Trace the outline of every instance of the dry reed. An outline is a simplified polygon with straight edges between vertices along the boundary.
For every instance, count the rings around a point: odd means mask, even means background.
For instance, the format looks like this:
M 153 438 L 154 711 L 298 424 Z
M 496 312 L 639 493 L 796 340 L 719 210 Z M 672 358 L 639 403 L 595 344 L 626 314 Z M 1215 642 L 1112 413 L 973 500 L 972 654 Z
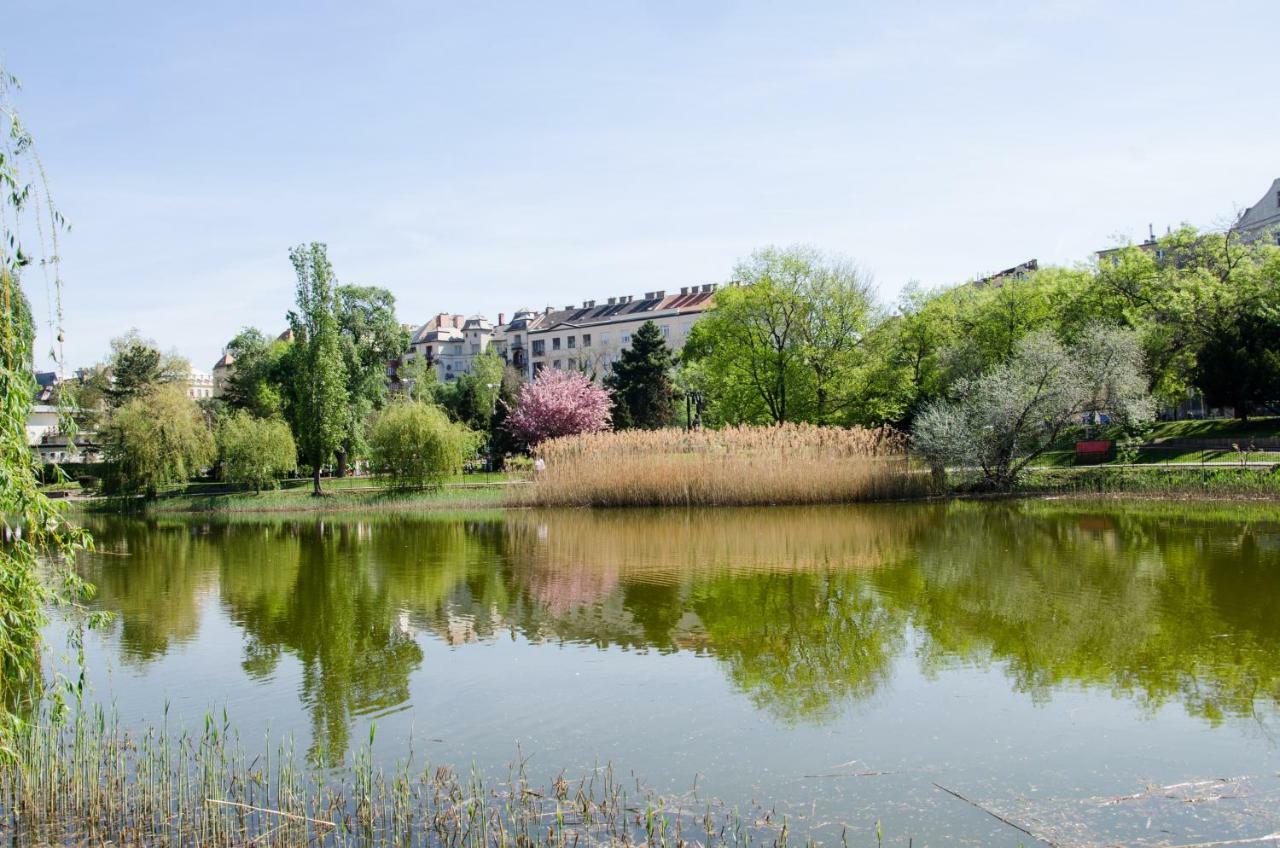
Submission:
M 546 466 L 529 485 L 511 494 L 511 502 L 522 505 L 565 506 L 726 506 L 830 503 L 894 499 L 926 493 L 928 480 L 910 470 L 905 436 L 889 428 L 850 429 L 797 424 L 746 426 L 714 430 L 675 430 L 604 432 L 550 440 L 537 449 Z

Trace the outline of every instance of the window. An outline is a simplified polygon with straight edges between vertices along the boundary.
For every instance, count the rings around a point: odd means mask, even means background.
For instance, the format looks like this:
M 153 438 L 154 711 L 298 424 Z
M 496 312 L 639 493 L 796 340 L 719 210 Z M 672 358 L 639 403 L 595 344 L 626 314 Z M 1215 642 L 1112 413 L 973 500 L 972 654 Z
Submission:
M 481 348 L 480 344 L 474 342 L 471 346 L 471 352 L 474 356 L 481 352 L 480 348 Z
M 534 340 L 532 343 L 532 354 L 535 356 L 542 356 L 545 352 L 545 340 Z
M 558 336 L 552 339 L 552 349 L 553 351 L 561 349 L 561 340 Z
M 664 338 L 669 337 L 669 331 L 670 327 L 666 325 L 661 326 L 661 333 Z
M 570 349 L 574 349 L 576 346 L 576 336 L 569 336 L 567 340 L 567 347 Z
M 452 351 L 454 355 L 462 355 L 462 344 L 454 344 L 452 347 Z
M 582 337 L 582 347 L 591 347 L 591 340 L 592 338 L 590 334 L 584 334 Z
M 621 344 L 625 345 L 629 344 L 631 340 L 630 334 L 623 333 L 621 337 Z
M 552 366 L 555 369 L 561 369 L 561 360 L 557 359 L 553 361 Z

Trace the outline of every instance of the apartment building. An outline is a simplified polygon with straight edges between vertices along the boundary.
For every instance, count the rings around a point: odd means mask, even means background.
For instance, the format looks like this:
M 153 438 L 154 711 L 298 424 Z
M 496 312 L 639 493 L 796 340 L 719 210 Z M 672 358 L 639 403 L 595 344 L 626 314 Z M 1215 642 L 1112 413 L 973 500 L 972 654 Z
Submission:
M 495 337 L 495 328 L 492 322 L 481 316 L 465 317 L 459 314 L 439 313 L 412 334 L 409 348 L 396 365 L 420 358 L 435 367 L 437 378 L 442 382 L 449 382 L 471 372 L 475 358 L 488 350 Z
M 626 295 L 611 297 L 602 303 L 591 300 L 559 310 L 548 307 L 541 312 L 518 310 L 511 322 L 499 328 L 497 349 L 508 362 L 532 378 L 545 368 L 579 371 L 602 381 L 621 354 L 630 344 L 633 333 L 648 320 L 657 324 L 672 349 L 678 350 L 683 346 L 694 323 L 711 306 L 716 284 L 682 288 L 678 294 L 669 295 L 662 290 L 645 293 L 642 298 Z

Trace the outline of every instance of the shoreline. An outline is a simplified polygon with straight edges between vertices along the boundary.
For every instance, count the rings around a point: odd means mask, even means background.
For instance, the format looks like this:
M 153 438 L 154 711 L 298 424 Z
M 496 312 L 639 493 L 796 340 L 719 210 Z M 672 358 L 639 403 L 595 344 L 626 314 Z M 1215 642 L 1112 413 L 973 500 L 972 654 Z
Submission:
M 1166 480 L 1157 486 L 1136 485 L 1123 469 L 1093 471 L 1044 469 L 1032 473 L 1037 477 L 1083 476 L 1072 483 L 1089 485 L 1045 485 L 1029 479 L 1011 491 L 956 490 L 943 494 L 931 494 L 917 497 L 744 504 L 693 503 L 681 506 L 639 503 L 627 505 L 571 504 L 540 504 L 529 500 L 513 501 L 505 495 L 506 484 L 481 484 L 402 491 L 392 490 L 327 491 L 323 497 L 280 492 L 179 495 L 148 502 L 101 497 L 69 498 L 68 514 L 149 517 L 172 515 L 262 515 L 378 512 L 391 514 L 501 512 L 541 508 L 611 510 L 666 508 L 749 508 L 847 506 L 856 504 L 929 503 L 1012 500 L 1040 501 L 1173 502 L 1202 502 L 1280 505 L 1280 472 L 1273 468 L 1252 486 L 1237 486 L 1238 480 L 1223 480 L 1216 476 L 1220 472 L 1198 468 L 1168 469 L 1171 473 L 1195 479 Z M 1232 474 L 1257 470 L 1236 468 Z

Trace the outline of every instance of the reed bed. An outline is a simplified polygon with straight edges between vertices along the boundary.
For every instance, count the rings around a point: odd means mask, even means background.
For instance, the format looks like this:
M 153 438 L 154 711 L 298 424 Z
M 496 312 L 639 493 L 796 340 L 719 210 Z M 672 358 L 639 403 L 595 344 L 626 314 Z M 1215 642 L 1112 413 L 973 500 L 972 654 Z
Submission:
M 427 846 L 445 848 L 576 848 L 580 846 L 777 846 L 789 844 L 788 823 L 767 810 L 746 816 L 690 795 L 658 796 L 604 767 L 573 783 L 558 776 L 544 787 L 532 785 L 519 758 L 505 781 L 490 784 L 475 773 L 460 775 L 447 766 L 415 765 L 412 753 L 390 772 L 374 766 L 370 749 L 355 755 L 351 770 L 337 774 L 299 765 L 288 741 L 249 759 L 226 718 L 207 715 L 200 733 L 171 733 L 165 723 L 131 736 L 105 711 L 95 708 L 64 723 L 51 723 L 47 716 L 26 725 L 0 767 L 0 836 L 13 846 L 79 845 L 152 846 Z
M 793 424 L 688 431 L 675 430 L 603 432 L 551 440 L 539 446 L 538 454 L 545 464 L 531 485 L 510 493 L 509 502 L 521 505 L 560 506 L 733 506 L 832 503 L 895 499 L 926 494 L 928 476 L 911 472 L 905 436 L 889 428 L 853 429 Z

